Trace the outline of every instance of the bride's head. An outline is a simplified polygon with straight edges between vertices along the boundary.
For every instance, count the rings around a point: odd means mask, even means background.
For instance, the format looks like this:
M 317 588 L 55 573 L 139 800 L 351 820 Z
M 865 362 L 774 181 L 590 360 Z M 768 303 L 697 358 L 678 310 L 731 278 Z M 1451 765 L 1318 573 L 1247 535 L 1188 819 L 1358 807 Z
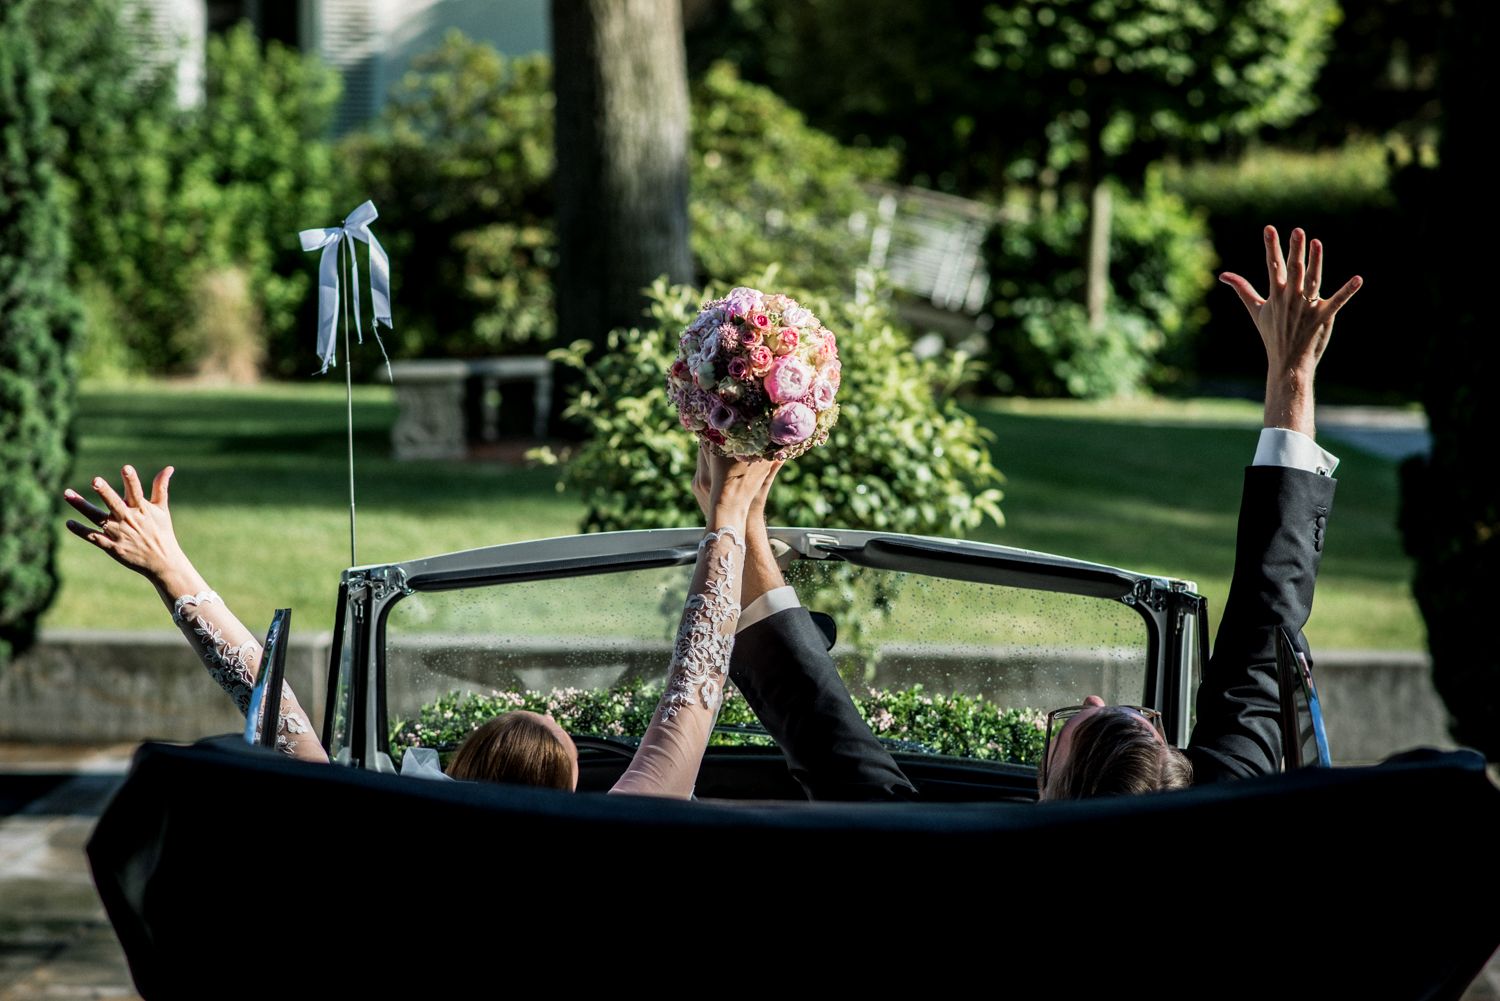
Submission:
M 458 747 L 447 769 L 448 776 L 460 780 L 489 781 L 540 786 L 574 791 L 578 781 L 578 752 L 571 738 L 552 717 L 521 710 L 502 713 L 475 730 Z

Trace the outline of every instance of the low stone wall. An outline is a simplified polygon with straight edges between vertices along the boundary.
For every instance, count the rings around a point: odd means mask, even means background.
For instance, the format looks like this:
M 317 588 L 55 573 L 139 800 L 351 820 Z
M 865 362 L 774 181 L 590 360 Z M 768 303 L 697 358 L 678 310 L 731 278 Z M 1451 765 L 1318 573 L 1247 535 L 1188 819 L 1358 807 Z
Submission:
M 1375 762 L 1394 752 L 1420 746 L 1451 748 L 1456 746 L 1448 730 L 1447 712 L 1433 685 L 1430 659 L 1426 654 L 1377 651 L 1327 651 L 1315 654 L 1314 674 L 1324 711 L 1328 740 L 1336 761 L 1349 764 Z
M 44 632 L 38 645 L 0 674 L 0 740 L 59 743 L 146 740 L 190 741 L 205 735 L 239 730 L 244 724 L 227 698 L 205 676 L 205 670 L 177 632 L 139 633 L 57 630 Z M 1414 746 L 1452 747 L 1443 707 L 1432 686 L 1429 661 L 1425 654 L 1329 650 L 1316 655 L 1316 671 L 1331 745 L 1340 763 L 1370 762 Z M 489 688 L 505 680 L 534 687 L 599 685 L 665 663 L 667 644 L 594 642 L 563 638 L 508 641 L 502 653 L 489 645 L 443 637 L 425 637 L 391 648 L 392 663 L 412 672 L 413 682 L 392 693 L 394 714 L 413 708 L 395 703 L 418 702 L 456 688 Z M 1087 688 L 1110 698 L 1124 698 L 1121 660 L 1106 653 L 1081 659 L 1074 655 L 1038 661 L 1034 650 L 1009 662 L 1002 651 L 989 651 L 982 660 L 963 648 L 910 650 L 893 646 L 884 651 L 874 682 L 878 685 L 925 683 L 930 687 L 991 695 L 989 679 L 1002 675 L 1009 699 L 1036 706 L 1063 704 L 1081 692 L 1079 672 L 1087 674 Z M 286 662 L 287 679 L 321 729 L 330 636 L 293 636 Z
M 115 632 L 84 630 L 45 630 L 36 646 L 0 673 L 0 740 L 64 743 L 89 743 L 140 740 L 192 741 L 206 735 L 242 730 L 245 722 L 229 699 L 209 678 L 204 667 L 179 632 Z M 285 676 L 317 728 L 321 728 L 330 637 L 326 635 L 293 637 L 286 653 Z

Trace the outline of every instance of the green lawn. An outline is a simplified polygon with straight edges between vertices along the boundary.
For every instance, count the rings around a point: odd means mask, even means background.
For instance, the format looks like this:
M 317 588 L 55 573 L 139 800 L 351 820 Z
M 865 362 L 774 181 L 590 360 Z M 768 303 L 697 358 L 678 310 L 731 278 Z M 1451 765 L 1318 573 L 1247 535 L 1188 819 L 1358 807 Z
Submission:
M 1194 579 L 1209 600 L 1216 624 L 1229 586 L 1243 467 L 1252 460 L 1261 418 L 1258 403 L 1212 400 L 1208 401 L 1130 401 L 1100 405 L 1065 401 L 1004 401 L 978 407 L 975 414 L 997 437 L 993 450 L 1008 479 L 1005 502 L 1006 527 L 980 532 L 981 539 L 1071 555 L 1141 571 Z M 1410 593 L 1411 562 L 1403 555 L 1395 525 L 1398 497 L 1396 465 L 1324 436 L 1323 444 L 1340 456 L 1339 481 L 1308 635 L 1315 648 L 1420 649 L 1425 647 L 1425 629 Z
M 268 621 L 275 606 L 292 606 L 299 632 L 330 628 L 336 579 L 348 560 L 343 388 L 332 381 L 243 389 L 207 389 L 162 385 L 85 390 L 81 396 L 74 487 L 85 491 L 92 474 L 118 479 L 118 466 L 131 461 L 147 478 L 167 462 L 175 465 L 174 516 L 184 547 L 252 629 Z M 975 413 L 996 435 L 995 456 L 1007 475 L 1004 528 L 983 530 L 982 539 L 1197 580 L 1217 614 L 1227 589 L 1242 468 L 1253 455 L 1259 408 L 1246 403 L 1215 401 L 1090 404 L 1017 401 L 982 405 Z M 394 409 L 387 388 L 361 387 L 355 400 L 361 562 L 380 562 L 576 531 L 583 507 L 574 496 L 555 492 L 556 471 L 479 463 L 393 462 L 387 445 Z M 1423 641 L 1422 625 L 1408 591 L 1409 569 L 1393 525 L 1397 499 L 1394 465 L 1332 442 L 1344 461 L 1310 636 L 1316 647 L 1418 649 Z M 59 502 L 59 564 L 64 586 L 44 625 L 155 630 L 168 625 L 152 589 L 61 529 L 65 507 Z
M 336 583 L 348 561 L 348 506 L 343 385 L 330 381 L 241 389 L 202 389 L 160 385 L 83 391 L 77 428 L 78 454 L 72 486 L 88 495 L 92 475 L 107 475 L 118 485 L 120 465 L 132 462 L 147 480 L 163 465 L 174 464 L 173 519 L 183 546 L 210 584 L 229 597 L 237 614 L 254 630 L 262 629 L 276 607 L 293 607 L 297 632 L 331 629 Z M 583 509 L 574 498 L 555 493 L 556 471 L 458 462 L 395 462 L 390 458 L 389 431 L 396 411 L 387 387 L 357 387 L 355 403 L 360 563 L 377 563 L 576 531 Z M 59 562 L 64 587 L 43 625 L 130 629 L 171 628 L 152 589 L 63 528 L 59 517 Z

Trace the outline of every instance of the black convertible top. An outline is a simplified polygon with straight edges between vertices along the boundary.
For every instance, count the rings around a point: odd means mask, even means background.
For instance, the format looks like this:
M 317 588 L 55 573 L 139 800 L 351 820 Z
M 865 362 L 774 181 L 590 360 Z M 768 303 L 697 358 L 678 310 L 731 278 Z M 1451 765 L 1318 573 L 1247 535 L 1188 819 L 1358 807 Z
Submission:
M 689 803 L 496 785 L 423 781 L 356 769 L 299 763 L 235 742 L 211 741 L 188 747 L 145 744 L 87 846 L 96 882 L 144 997 L 328 998 L 507 994 L 517 986 L 701 995 L 754 993 L 778 996 L 797 985 L 885 995 L 902 984 L 941 994 L 963 986 L 996 998 L 1033 979 L 1053 984 L 1047 996 L 1079 996 L 1078 979 L 1132 986 L 1120 996 L 1457 998 L 1500 942 L 1494 848 L 1500 841 L 1500 796 L 1474 752 L 1413 752 L 1371 768 L 1318 769 L 1140 797 L 1051 804 L 845 804 Z

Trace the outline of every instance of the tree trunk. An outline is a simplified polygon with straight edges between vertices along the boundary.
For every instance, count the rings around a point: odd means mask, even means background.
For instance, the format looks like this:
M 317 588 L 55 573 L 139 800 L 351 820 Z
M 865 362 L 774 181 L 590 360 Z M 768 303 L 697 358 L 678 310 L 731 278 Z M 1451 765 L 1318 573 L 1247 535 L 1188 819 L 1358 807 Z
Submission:
M 641 290 L 664 273 L 674 283 L 693 279 L 687 210 L 689 109 L 680 0 L 551 0 L 556 102 L 556 186 L 559 258 L 555 283 L 559 339 L 600 342 L 610 328 L 640 323 L 644 301 Z
M 1110 291 L 1109 277 L 1112 206 L 1111 191 L 1107 183 L 1101 134 L 1102 118 L 1096 120 L 1091 114 L 1090 135 L 1087 172 L 1090 195 L 1088 226 L 1086 305 L 1090 330 L 1099 331 L 1104 327 Z
M 1088 321 L 1091 330 L 1098 331 L 1104 326 L 1110 291 L 1109 276 L 1112 215 L 1111 191 L 1107 183 L 1096 180 L 1090 200 L 1087 301 Z

